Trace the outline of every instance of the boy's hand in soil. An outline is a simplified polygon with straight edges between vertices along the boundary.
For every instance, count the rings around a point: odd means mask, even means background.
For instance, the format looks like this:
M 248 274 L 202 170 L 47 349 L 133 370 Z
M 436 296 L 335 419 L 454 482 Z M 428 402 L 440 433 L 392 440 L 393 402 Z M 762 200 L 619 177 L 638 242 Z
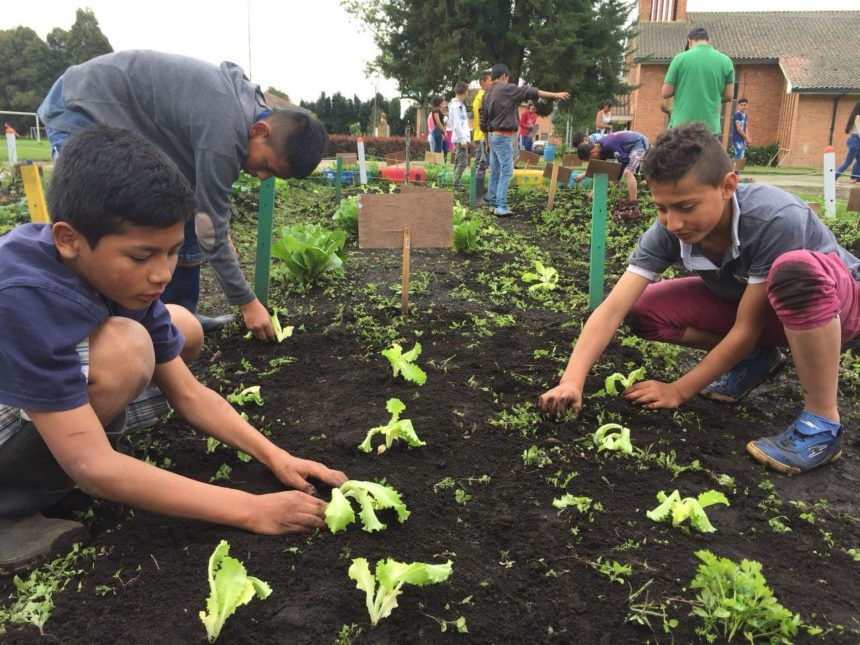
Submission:
M 638 382 L 626 390 L 622 395 L 630 402 L 649 409 L 673 409 L 679 407 L 685 400 L 675 385 L 652 380 Z
M 578 417 L 582 407 L 582 390 L 570 384 L 564 383 L 560 384 L 544 393 L 539 397 L 538 404 L 542 412 L 554 414 L 558 416 L 563 415 L 566 411 L 570 410 Z
M 316 492 L 316 488 L 305 479 L 311 477 L 325 483 L 334 488 L 339 487 L 349 479 L 343 472 L 333 470 L 318 462 L 295 457 L 281 449 L 270 464 L 270 469 L 283 484 L 312 495 Z
M 271 319 L 271 315 L 257 298 L 240 307 L 246 327 L 254 334 L 256 338 L 265 342 L 271 342 L 275 340 L 275 334 Z
M 265 535 L 279 535 L 287 533 L 303 532 L 325 527 L 324 514 L 327 504 L 322 500 L 299 491 L 288 491 L 254 496 L 246 528 L 252 532 Z

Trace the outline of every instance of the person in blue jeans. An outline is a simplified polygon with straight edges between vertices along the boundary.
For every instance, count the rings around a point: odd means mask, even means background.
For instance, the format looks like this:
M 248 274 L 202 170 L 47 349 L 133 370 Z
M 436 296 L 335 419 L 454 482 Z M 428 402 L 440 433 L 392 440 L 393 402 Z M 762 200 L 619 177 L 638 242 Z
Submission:
M 434 95 L 431 99 L 432 110 L 431 114 L 433 125 L 433 129 L 431 133 L 432 138 L 431 142 L 432 152 L 437 153 L 444 153 L 446 143 L 445 139 L 444 110 L 446 102 L 442 96 L 438 95 Z
M 518 107 L 521 102 L 541 98 L 565 100 L 571 96 L 568 92 L 547 92 L 529 85 L 519 86 L 509 82 L 510 72 L 505 64 L 495 64 L 491 70 L 492 84 L 485 94 L 481 106 L 479 120 L 481 130 L 487 133 L 490 152 L 490 175 L 487 204 L 494 208 L 494 214 L 498 217 L 509 217 L 514 214 L 507 206 L 507 190 L 513 174 L 514 138 L 519 127 Z
M 739 98 L 737 104 L 737 109 L 732 118 L 731 137 L 731 144 L 734 151 L 734 159 L 744 159 L 747 146 L 751 141 L 748 131 L 748 116 L 746 112 L 748 107 L 749 102 L 747 98 Z
M 847 122 L 845 132 L 849 135 L 847 142 L 848 151 L 845 160 L 836 170 L 835 177 L 837 181 L 841 175 L 853 161 L 853 167 L 851 175 L 851 183 L 860 183 L 860 100 L 855 105 Z

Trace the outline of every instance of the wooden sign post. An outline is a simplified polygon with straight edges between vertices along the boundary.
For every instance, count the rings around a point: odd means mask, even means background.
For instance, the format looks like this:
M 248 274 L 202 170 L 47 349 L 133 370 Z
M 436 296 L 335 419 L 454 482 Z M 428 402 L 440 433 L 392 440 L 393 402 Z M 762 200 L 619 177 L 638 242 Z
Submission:
M 560 182 L 567 186 L 571 175 L 571 170 L 555 163 L 545 165 L 543 177 L 550 179 L 549 196 L 547 206 L 547 210 L 552 210 L 554 205 L 554 199 L 558 183 Z
M 592 178 L 593 195 L 592 200 L 592 213 L 589 282 L 589 306 L 592 311 L 602 302 L 604 286 L 604 276 L 607 208 L 608 184 L 609 180 L 617 181 L 621 171 L 621 164 L 607 161 L 591 160 L 587 167 L 585 176 Z
M 524 163 L 524 169 L 528 169 L 530 165 L 531 166 L 537 166 L 541 158 L 538 154 L 525 150 L 521 150 L 518 157 L 517 161 L 520 161 Z
M 846 209 L 847 212 L 860 212 L 860 186 L 850 188 L 849 196 Z M 860 226 L 860 217 L 858 217 L 858 226 Z
M 451 247 L 453 243 L 453 195 L 450 191 L 405 185 L 400 194 L 362 194 L 359 201 L 359 224 L 358 228 L 359 248 L 402 248 L 402 277 L 401 313 L 408 314 L 409 298 L 410 260 L 412 248 L 430 248 Z

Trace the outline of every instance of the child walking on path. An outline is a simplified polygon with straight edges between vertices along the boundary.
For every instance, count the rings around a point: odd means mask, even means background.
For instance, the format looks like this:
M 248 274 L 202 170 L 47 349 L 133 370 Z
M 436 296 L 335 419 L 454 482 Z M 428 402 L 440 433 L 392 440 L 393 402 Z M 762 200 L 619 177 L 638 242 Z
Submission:
M 476 186 L 477 197 L 476 205 L 482 207 L 485 203 L 485 184 L 484 180 L 489 158 L 489 150 L 485 135 L 480 126 L 480 111 L 485 93 L 491 86 L 491 74 L 489 70 L 480 72 L 479 81 L 480 88 L 473 101 L 473 136 L 476 147 L 475 154 Z
M 754 458 L 785 474 L 799 474 L 840 458 L 844 433 L 836 403 L 840 348 L 860 333 L 860 261 L 837 244 L 834 235 L 803 201 L 776 188 L 757 184 L 739 185 L 727 154 L 705 124 L 689 123 L 663 133 L 642 163 L 659 218 L 640 238 L 626 270 L 608 296 L 587 320 L 559 385 L 539 397 L 541 410 L 556 413 L 581 410 L 586 376 L 625 319 L 633 332 L 644 338 L 708 351 L 698 366 L 674 382 L 644 381 L 625 390 L 627 400 L 650 409 L 677 407 L 697 394 L 725 402 L 737 402 L 776 371 L 784 359 L 778 347 L 790 346 L 805 402 L 796 419 L 782 432 L 749 442 L 746 449 Z M 699 276 L 658 281 L 661 274 L 677 260 Z
M 7 122 L 4 125 L 4 130 L 6 139 L 7 151 L 7 160 L 10 166 L 17 163 L 17 144 L 16 139 L 19 135 L 12 125 Z
M 45 518 L 41 512 L 58 502 L 77 485 L 88 494 L 145 510 L 232 526 L 262 534 L 280 534 L 323 527 L 324 501 L 314 496 L 308 476 L 337 487 L 347 479 L 343 473 L 289 454 L 251 426 L 217 393 L 198 382 L 185 363 L 199 355 L 204 340 L 201 325 L 187 309 L 159 301 L 176 265 L 186 220 L 194 216 L 195 195 L 175 164 L 152 142 L 126 130 L 96 126 L 69 138 L 54 170 L 47 198 L 52 224 L 24 224 L 0 239 L 0 468 L 0 574 L 23 570 L 86 537 L 85 526 L 69 520 Z M 249 455 L 266 465 L 284 486 L 300 490 L 256 494 L 194 481 L 118 452 L 112 447 L 135 414 L 134 401 L 152 380 L 183 419 L 203 433 Z

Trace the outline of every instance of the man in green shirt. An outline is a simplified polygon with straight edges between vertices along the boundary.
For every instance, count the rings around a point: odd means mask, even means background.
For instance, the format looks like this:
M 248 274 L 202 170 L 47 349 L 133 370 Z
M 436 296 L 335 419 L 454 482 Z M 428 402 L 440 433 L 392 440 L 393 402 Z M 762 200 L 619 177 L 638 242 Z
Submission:
M 689 33 L 687 47 L 684 52 L 675 56 L 670 64 L 662 89 L 662 96 L 664 100 L 674 97 L 674 103 L 669 124 L 670 129 L 683 123 L 694 121 L 704 122 L 716 136 L 721 132 L 720 115 L 721 103 L 732 101 L 734 81 L 734 68 L 730 58 L 713 48 L 709 41 L 709 36 L 706 30 L 697 26 Z

